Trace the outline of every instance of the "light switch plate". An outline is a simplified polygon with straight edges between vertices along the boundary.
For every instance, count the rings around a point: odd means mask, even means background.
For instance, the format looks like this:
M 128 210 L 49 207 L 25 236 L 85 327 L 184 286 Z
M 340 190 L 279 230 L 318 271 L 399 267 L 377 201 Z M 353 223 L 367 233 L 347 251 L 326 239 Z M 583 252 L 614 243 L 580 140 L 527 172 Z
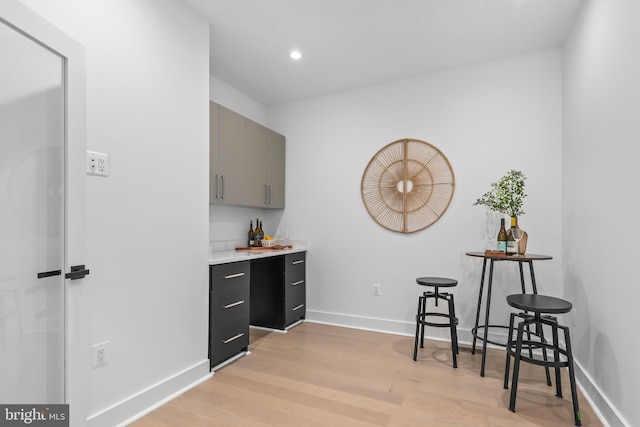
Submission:
M 87 151 L 87 174 L 91 175 L 107 177 L 109 172 L 109 158 L 108 154 L 91 151 Z

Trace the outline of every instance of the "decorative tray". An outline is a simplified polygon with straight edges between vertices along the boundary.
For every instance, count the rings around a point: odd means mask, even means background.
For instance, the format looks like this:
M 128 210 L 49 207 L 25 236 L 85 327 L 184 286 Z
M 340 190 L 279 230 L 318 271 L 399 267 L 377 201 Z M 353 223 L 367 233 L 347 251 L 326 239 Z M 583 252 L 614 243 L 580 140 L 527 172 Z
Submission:
M 290 245 L 273 245 L 275 246 L 255 247 L 238 247 L 237 246 L 236 251 L 254 251 L 273 250 L 279 250 L 290 249 L 293 247 Z
M 506 253 L 501 251 L 495 251 L 487 250 L 483 253 L 488 257 L 497 257 L 506 256 Z

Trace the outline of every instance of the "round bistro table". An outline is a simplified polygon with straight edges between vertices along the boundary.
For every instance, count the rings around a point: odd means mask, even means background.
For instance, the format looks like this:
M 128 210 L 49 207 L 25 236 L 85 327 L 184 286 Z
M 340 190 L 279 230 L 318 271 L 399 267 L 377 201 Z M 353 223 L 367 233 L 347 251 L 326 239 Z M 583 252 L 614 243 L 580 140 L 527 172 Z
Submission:
M 466 256 L 483 258 L 483 264 L 475 322 L 475 326 L 472 330 L 473 340 L 471 353 L 475 354 L 476 345 L 477 339 L 482 340 L 482 358 L 480 374 L 483 378 L 485 373 L 486 347 L 488 342 L 492 344 L 505 347 L 506 343 L 493 342 L 488 339 L 488 332 L 489 328 L 509 328 L 505 325 L 490 325 L 489 321 L 494 262 L 499 261 L 507 261 L 518 262 L 522 294 L 526 293 L 525 281 L 523 268 L 523 264 L 528 264 L 530 273 L 531 283 L 533 294 L 537 294 L 537 289 L 533 265 L 533 261 L 552 260 L 552 256 L 534 254 L 508 255 L 501 253 L 467 252 Z M 485 320 L 483 325 L 479 324 L 483 295 L 487 262 L 489 262 L 489 269 L 485 310 Z M 484 330 L 482 336 L 479 336 L 478 329 Z

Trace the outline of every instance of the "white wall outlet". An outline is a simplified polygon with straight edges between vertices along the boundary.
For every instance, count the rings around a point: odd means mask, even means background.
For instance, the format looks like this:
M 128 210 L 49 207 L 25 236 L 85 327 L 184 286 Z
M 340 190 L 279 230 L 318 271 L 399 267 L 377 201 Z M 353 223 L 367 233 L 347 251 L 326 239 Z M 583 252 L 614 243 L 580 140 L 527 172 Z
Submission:
M 92 369 L 106 364 L 109 362 L 107 348 L 109 341 L 105 341 L 100 343 L 92 345 Z
M 108 176 L 109 170 L 109 158 L 108 154 L 91 151 L 87 151 L 87 175 L 104 176 L 104 177 Z
M 375 283 L 373 283 L 372 288 L 372 294 L 375 296 L 380 296 L 381 294 L 381 284 Z

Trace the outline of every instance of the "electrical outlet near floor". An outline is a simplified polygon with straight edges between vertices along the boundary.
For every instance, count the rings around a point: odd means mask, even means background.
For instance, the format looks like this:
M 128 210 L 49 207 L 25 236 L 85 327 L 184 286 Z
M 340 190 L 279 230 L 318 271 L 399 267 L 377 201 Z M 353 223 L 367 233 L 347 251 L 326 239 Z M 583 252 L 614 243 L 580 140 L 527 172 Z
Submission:
M 381 284 L 375 283 L 373 283 L 372 288 L 372 294 L 375 296 L 380 296 L 381 294 Z
M 100 343 L 92 345 L 92 369 L 106 364 L 109 362 L 107 348 L 109 341 L 105 341 Z

